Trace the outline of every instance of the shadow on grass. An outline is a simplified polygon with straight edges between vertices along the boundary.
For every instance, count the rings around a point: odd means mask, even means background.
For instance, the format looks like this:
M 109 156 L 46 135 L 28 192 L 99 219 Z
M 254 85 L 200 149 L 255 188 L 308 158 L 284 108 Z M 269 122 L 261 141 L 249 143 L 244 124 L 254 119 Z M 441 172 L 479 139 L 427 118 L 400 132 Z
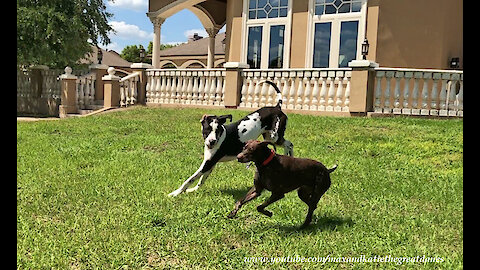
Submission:
M 316 231 L 336 231 L 341 230 L 345 228 L 351 227 L 355 224 L 351 218 L 335 217 L 328 216 L 314 217 L 314 218 L 310 224 L 306 228 L 301 228 L 301 222 L 297 225 L 279 225 L 276 227 L 280 230 L 287 232 L 297 232 L 308 233 Z
M 231 195 L 235 200 L 236 201 L 237 201 L 244 197 L 250 189 L 252 187 L 246 187 L 242 188 L 235 188 L 221 189 L 220 191 L 223 193 Z

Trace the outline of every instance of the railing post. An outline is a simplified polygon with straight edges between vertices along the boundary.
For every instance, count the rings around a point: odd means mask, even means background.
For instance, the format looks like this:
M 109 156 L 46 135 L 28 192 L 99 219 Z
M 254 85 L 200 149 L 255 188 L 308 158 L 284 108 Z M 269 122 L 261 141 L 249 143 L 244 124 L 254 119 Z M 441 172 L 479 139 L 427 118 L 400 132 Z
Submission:
M 223 65 L 226 70 L 225 81 L 224 106 L 227 108 L 236 108 L 240 104 L 241 98 L 241 93 L 243 82 L 242 71 L 249 68 L 248 64 L 236 62 L 228 62 Z
M 98 79 L 101 78 L 106 75 L 107 75 L 107 72 L 108 66 L 103 64 L 93 64 L 89 66 L 89 68 L 92 72 L 96 74 L 95 90 L 94 97 L 94 101 L 103 101 L 104 97 L 104 88 L 103 84 L 104 84 L 103 80 Z
M 349 62 L 348 66 L 352 68 L 352 71 L 350 85 L 350 99 L 349 112 L 354 113 L 365 114 L 373 110 L 374 95 L 375 77 L 375 72 L 374 68 L 378 67 L 378 64 L 372 61 L 368 60 L 354 60 Z
M 134 72 L 139 73 L 139 82 L 137 96 L 137 103 L 140 104 L 146 104 L 146 92 L 147 78 L 146 69 L 154 68 L 153 67 L 153 66 L 149 64 L 145 63 L 134 63 L 129 67 L 131 68 L 133 73 Z
M 78 113 L 77 103 L 77 99 L 76 84 L 77 76 L 71 74 L 73 70 L 69 67 L 65 67 L 65 74 L 61 75 L 60 78 L 62 80 L 61 87 L 61 104 L 59 107 L 59 118 L 66 118 L 67 114 L 74 113 Z
M 119 82 L 121 78 L 117 76 L 114 75 L 115 71 L 113 67 L 110 67 L 107 69 L 108 75 L 102 77 L 102 79 L 104 83 L 104 108 L 119 107 L 120 105 L 120 87 Z

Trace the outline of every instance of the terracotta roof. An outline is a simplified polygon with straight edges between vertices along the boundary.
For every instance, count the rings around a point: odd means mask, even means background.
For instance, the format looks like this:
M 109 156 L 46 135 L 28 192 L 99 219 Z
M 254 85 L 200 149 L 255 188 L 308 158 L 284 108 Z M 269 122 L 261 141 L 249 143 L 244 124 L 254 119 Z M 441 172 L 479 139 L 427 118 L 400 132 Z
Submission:
M 120 57 L 120 56 L 117 52 L 112 50 L 108 51 L 103 49 L 101 49 L 103 54 L 102 60 L 102 64 L 104 64 L 108 66 L 121 67 L 130 67 L 131 63 Z M 93 46 L 92 50 L 93 52 L 85 58 L 80 60 L 80 63 L 84 63 L 89 64 L 98 62 L 97 57 L 97 48 Z
M 159 51 L 161 57 L 170 56 L 189 56 L 208 55 L 208 38 L 203 38 L 198 40 L 182 44 L 175 47 Z M 223 41 L 225 38 L 225 32 L 216 35 L 215 42 L 215 54 L 225 54 L 224 46 L 223 45 Z

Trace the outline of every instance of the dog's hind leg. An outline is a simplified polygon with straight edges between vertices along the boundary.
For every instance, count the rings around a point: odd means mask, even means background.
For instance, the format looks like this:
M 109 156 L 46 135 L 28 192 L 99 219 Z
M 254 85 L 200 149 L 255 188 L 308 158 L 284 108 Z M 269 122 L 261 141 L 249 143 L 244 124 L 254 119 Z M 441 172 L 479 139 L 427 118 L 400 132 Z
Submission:
M 320 174 L 320 175 L 317 176 L 315 187 L 313 191 L 313 192 L 308 200 L 308 202 L 306 201 L 309 207 L 308 213 L 304 222 L 300 228 L 304 228 L 311 222 L 313 215 L 314 210 L 318 207 L 317 206 L 318 202 L 325 192 L 329 189 L 330 185 L 331 184 L 329 175 L 324 176 Z

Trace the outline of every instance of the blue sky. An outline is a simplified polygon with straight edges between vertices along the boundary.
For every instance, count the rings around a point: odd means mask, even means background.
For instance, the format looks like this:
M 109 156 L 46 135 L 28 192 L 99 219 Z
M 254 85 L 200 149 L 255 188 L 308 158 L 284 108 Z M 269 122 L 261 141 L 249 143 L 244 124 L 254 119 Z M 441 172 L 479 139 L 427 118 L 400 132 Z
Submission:
M 148 11 L 148 0 L 115 0 L 115 2 L 110 1 L 106 2 L 107 11 L 114 15 L 110 18 L 109 23 L 118 33 L 109 35 L 112 43 L 106 46 L 100 47 L 114 50 L 120 53 L 125 46 L 142 44 L 146 49 L 149 42 L 153 40 L 153 25 L 146 15 Z M 187 10 L 183 10 L 170 17 L 163 23 L 161 31 L 161 44 L 170 44 L 188 41 L 188 36 L 196 32 L 205 37 L 207 35 L 202 25 L 196 16 L 191 12 Z M 224 32 L 223 28 L 220 32 Z

